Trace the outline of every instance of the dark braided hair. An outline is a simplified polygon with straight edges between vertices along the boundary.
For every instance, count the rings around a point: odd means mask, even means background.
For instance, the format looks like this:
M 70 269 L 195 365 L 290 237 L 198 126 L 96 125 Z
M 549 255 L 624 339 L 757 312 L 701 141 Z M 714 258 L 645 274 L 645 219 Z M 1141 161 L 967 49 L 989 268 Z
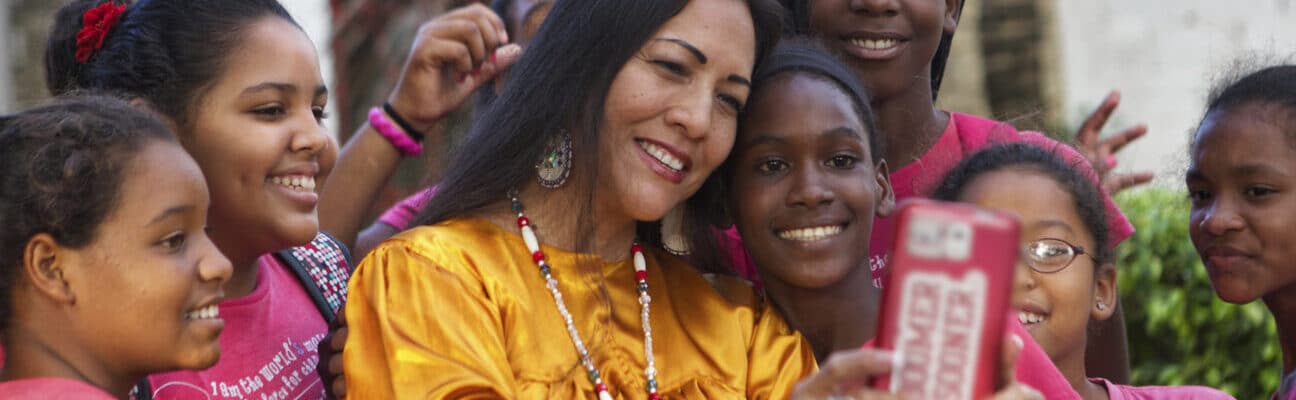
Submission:
M 129 163 L 147 144 L 155 141 L 175 143 L 176 139 L 166 125 L 148 112 L 136 109 L 123 101 L 106 97 L 86 96 L 60 99 L 52 103 L 13 115 L 0 117 L 0 225 L 5 228 L 0 230 L 0 329 L 4 328 L 10 316 L 9 290 L 18 276 L 25 246 L 33 236 L 42 233 L 49 234 L 62 246 L 80 248 L 94 241 L 99 227 L 110 212 L 118 206 L 125 169 Z
M 134 0 L 76 0 L 62 6 L 57 12 L 50 29 L 44 56 L 46 79 L 46 87 L 50 95 L 57 96 L 81 88 L 79 79 L 86 64 L 80 62 L 75 58 L 76 36 L 83 27 L 83 15 L 88 11 L 102 4 L 129 5 Z
M 753 74 L 751 97 L 759 96 L 761 91 L 773 78 L 785 74 L 802 74 L 831 83 L 850 99 L 852 107 L 868 135 L 867 141 L 871 152 L 872 162 L 877 163 L 885 152 L 884 138 L 876 124 L 876 118 L 870 106 L 870 97 L 858 77 L 835 57 L 819 42 L 808 36 L 799 36 L 785 39 L 764 59 Z M 740 119 L 739 133 L 743 131 L 744 127 Z
M 128 6 L 117 23 L 108 34 L 103 45 L 86 64 L 78 64 L 74 58 L 76 32 L 82 27 L 80 6 L 84 6 L 81 1 L 67 6 L 58 14 L 47 50 L 47 85 L 53 93 L 71 88 L 80 88 L 116 92 L 124 96 L 144 99 L 155 109 L 183 127 L 192 122 L 195 105 L 202 100 L 204 92 L 213 84 L 229 61 L 229 57 L 244 38 L 248 26 L 265 17 L 274 17 L 298 25 L 276 0 L 138 0 Z M 91 7 L 100 3 L 89 2 Z
M 1206 111 L 1203 115 L 1203 120 L 1211 114 L 1227 112 L 1239 106 L 1256 104 L 1279 107 L 1275 110 L 1284 111 L 1279 116 L 1288 118 L 1292 126 L 1296 126 L 1296 65 L 1280 65 L 1264 68 L 1254 72 L 1230 79 L 1226 79 L 1213 90 L 1208 98 Z M 1296 146 L 1296 130 L 1289 132 L 1289 138 Z
M 1070 194 L 1074 206 L 1094 244 L 1097 249 L 1086 249 L 1098 264 L 1112 262 L 1113 250 L 1108 244 L 1109 231 L 1103 194 L 1093 181 L 1053 152 L 1032 144 L 1018 142 L 996 145 L 982 150 L 963 160 L 947 174 L 932 196 L 936 200 L 957 201 L 967 187 L 979 177 L 987 173 L 1012 169 L 1023 169 L 1040 173 L 1052 179 Z

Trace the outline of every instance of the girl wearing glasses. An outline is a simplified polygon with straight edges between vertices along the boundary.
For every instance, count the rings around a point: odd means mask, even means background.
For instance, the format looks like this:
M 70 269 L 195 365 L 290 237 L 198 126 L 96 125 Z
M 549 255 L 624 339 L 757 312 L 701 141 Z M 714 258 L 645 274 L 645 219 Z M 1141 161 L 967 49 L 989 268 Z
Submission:
M 1021 223 L 1022 255 L 1019 259 L 1013 298 L 1020 320 L 1083 399 L 1232 399 L 1228 394 L 1204 387 L 1134 387 L 1114 384 L 1102 378 L 1088 378 L 1085 369 L 1086 333 L 1091 324 L 1099 324 L 1111 317 L 1117 300 L 1116 269 L 1112 262 L 1113 242 L 1106 229 L 1114 216 L 1109 213 L 1090 164 L 1082 162 L 1075 150 L 1063 145 L 1039 145 L 1035 143 L 1014 143 L 991 147 L 964 160 L 947 175 L 935 194 L 935 199 L 966 202 L 1016 215 Z

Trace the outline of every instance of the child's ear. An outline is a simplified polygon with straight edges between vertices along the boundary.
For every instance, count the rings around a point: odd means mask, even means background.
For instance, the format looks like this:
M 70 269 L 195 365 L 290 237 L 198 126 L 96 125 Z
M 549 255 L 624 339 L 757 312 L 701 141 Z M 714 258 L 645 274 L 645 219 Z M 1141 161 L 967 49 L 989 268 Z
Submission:
M 946 0 L 946 11 L 944 21 L 943 32 L 948 35 L 953 35 L 957 29 L 960 19 L 963 0 Z
M 67 264 L 72 255 L 70 253 L 71 249 L 61 246 L 50 234 L 42 233 L 34 236 L 25 247 L 22 267 L 22 272 L 29 284 L 39 293 L 56 302 L 68 304 L 75 304 L 75 295 L 65 276 Z
M 1092 319 L 1101 321 L 1106 320 L 1112 316 L 1115 311 L 1118 300 L 1118 295 L 1116 279 L 1116 267 L 1108 262 L 1098 266 L 1098 270 L 1095 276 L 1095 285 L 1093 305 L 1091 315 Z
M 896 202 L 894 192 L 889 177 L 889 169 L 884 159 L 879 161 L 874 169 L 875 175 L 874 180 L 878 188 L 875 205 L 875 215 L 882 217 L 890 216 L 895 208 Z

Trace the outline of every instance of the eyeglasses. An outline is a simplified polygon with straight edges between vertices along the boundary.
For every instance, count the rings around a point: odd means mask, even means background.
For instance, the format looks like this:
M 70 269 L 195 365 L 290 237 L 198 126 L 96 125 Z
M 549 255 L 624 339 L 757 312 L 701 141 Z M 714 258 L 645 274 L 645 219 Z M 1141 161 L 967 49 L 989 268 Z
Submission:
M 1074 245 L 1061 239 L 1045 238 L 1027 244 L 1023 249 L 1023 258 L 1031 269 L 1046 274 L 1059 272 L 1069 266 L 1079 255 L 1088 254 L 1083 247 Z

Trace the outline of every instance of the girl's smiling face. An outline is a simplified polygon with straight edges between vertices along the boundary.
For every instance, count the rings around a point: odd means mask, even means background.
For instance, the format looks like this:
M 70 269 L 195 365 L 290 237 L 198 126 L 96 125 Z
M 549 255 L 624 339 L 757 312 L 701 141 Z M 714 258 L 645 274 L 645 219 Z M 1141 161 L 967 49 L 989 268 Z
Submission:
M 827 287 L 842 281 L 852 273 L 868 274 L 867 259 L 873 216 L 890 214 L 894 201 L 884 161 L 874 165 L 867 135 L 876 134 L 866 130 L 849 97 L 833 82 L 804 73 L 792 72 L 773 77 L 753 96 L 728 167 L 732 184 L 730 196 L 739 231 L 766 284 L 816 289 Z
M 264 253 L 308 242 L 314 238 L 319 228 L 317 215 L 318 189 L 331 169 L 337 154 L 336 148 L 320 123 L 327 96 L 314 47 L 304 33 L 289 21 L 271 15 L 248 25 L 241 46 L 229 55 L 223 72 L 197 103 L 194 120 L 180 135 L 182 142 L 201 168 L 212 193 L 211 234 L 223 252 L 238 262 L 246 262 Z
M 1289 137 L 1293 131 L 1289 121 L 1295 111 L 1268 104 L 1251 102 L 1206 114 L 1194 140 L 1186 183 L 1192 200 L 1188 233 L 1203 262 L 1218 296 L 1225 301 L 1239 304 L 1247 303 L 1296 284 L 1296 246 L 1291 246 L 1296 236 L 1291 228 L 1296 221 L 1296 151 Z
M 807 0 L 808 4 L 810 30 L 832 49 L 841 54 L 876 99 L 883 100 L 900 94 L 914 85 L 930 85 L 930 67 L 943 35 L 953 33 L 957 26 L 956 12 L 959 0 L 904 0 L 881 2 L 869 2 L 846 0 Z
M 184 150 L 172 143 L 155 142 L 146 145 L 126 167 L 116 206 L 97 229 L 95 239 L 83 248 L 65 250 L 64 277 L 74 297 L 70 330 L 105 368 L 133 374 L 181 369 L 204 369 L 214 364 L 220 357 L 218 337 L 224 325 L 215 310 L 223 295 L 222 285 L 231 277 L 231 264 L 217 249 L 205 233 L 209 197 L 201 172 Z
M 1044 273 L 1034 270 L 1025 256 L 1019 259 L 1016 275 L 1014 302 L 1023 323 L 1052 360 L 1062 368 L 1065 360 L 1083 360 L 1089 320 L 1106 320 L 1115 309 L 1115 269 L 1111 264 L 1098 265 L 1089 254 L 1079 254 L 1060 270 Z M 1027 167 L 1010 167 L 980 174 L 960 192 L 959 201 L 1016 215 L 1021 224 L 1021 245 L 1024 249 L 1032 243 L 1044 239 L 1056 239 L 1090 251 L 1096 249 L 1093 237 L 1076 208 L 1074 196 L 1050 176 Z M 1098 302 L 1105 305 L 1100 311 Z

